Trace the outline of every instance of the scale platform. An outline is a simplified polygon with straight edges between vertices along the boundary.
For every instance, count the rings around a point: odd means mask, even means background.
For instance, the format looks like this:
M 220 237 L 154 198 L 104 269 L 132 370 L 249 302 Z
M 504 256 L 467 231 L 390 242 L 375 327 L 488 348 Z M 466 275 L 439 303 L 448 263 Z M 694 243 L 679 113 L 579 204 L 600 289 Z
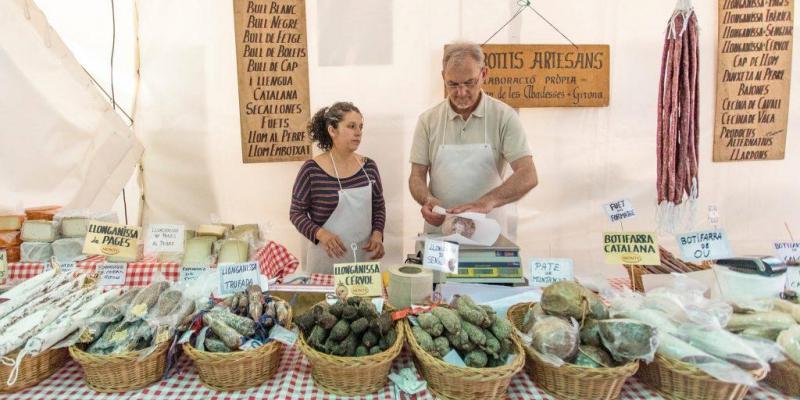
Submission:
M 527 281 L 524 276 L 519 251 L 519 246 L 501 235 L 493 246 L 459 245 L 459 274 L 450 274 L 434 271 L 434 283 L 442 283 L 447 282 L 516 285 L 526 285 Z M 410 255 L 406 261 L 421 263 L 424 242 L 417 241 L 415 249 L 418 254 Z

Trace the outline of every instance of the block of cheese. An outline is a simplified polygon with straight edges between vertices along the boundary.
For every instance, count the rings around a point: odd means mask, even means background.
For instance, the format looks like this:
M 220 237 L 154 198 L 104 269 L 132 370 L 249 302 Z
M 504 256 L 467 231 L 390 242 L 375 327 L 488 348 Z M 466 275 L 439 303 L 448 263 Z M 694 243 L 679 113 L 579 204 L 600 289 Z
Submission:
M 222 242 L 220 251 L 217 260 L 217 264 L 226 263 L 242 263 L 248 261 L 249 257 L 249 245 L 247 241 L 235 239 L 227 239 Z
M 21 231 L 17 230 L 13 230 L 9 231 L 0 231 L 0 248 L 10 247 L 19 245 L 21 242 Z
M 184 232 L 184 236 L 186 240 L 193 238 L 196 236 L 196 232 L 193 230 L 186 229 Z
M 213 236 L 219 239 L 223 237 L 228 230 L 227 226 L 216 224 L 204 224 L 197 227 L 196 232 L 196 236 Z
M 57 237 L 57 233 L 56 224 L 51 221 L 45 220 L 26 220 L 23 224 L 21 237 L 24 242 L 53 242 Z
M 19 262 L 20 260 L 20 246 L 11 246 L 13 247 L 1 248 L 0 247 L 0 251 L 5 250 L 6 254 L 7 262 L 11 263 L 14 262 Z
M 82 237 L 86 236 L 88 224 L 89 219 L 85 217 L 68 217 L 61 219 L 60 227 L 62 236 L 68 238 L 73 238 Z
M 180 263 L 183 258 L 183 253 L 175 252 L 162 252 L 157 254 L 157 261 L 165 263 Z
M 82 253 L 84 238 L 64 238 L 56 240 L 52 244 L 53 254 L 58 262 L 63 262 L 79 261 L 87 258 L 87 256 Z
M 215 240 L 214 237 L 209 236 L 201 237 L 203 236 L 193 238 L 187 241 L 186 247 L 183 260 L 183 264 L 210 264 L 212 260 L 212 247 Z
M 261 238 L 259 226 L 256 224 L 242 224 L 244 225 L 239 225 L 229 232 L 226 238 L 233 239 L 247 240 L 253 242 L 260 240 Z
M 53 254 L 51 242 L 23 242 L 20 247 L 21 251 L 21 262 L 42 262 L 49 261 Z
M 55 205 L 48 205 L 50 206 L 45 206 L 26 208 L 25 210 L 26 218 L 36 220 L 53 220 L 55 214 L 61 210 L 61 206 Z
M 0 217 L 0 230 L 20 230 L 25 219 L 25 215 L 5 215 Z

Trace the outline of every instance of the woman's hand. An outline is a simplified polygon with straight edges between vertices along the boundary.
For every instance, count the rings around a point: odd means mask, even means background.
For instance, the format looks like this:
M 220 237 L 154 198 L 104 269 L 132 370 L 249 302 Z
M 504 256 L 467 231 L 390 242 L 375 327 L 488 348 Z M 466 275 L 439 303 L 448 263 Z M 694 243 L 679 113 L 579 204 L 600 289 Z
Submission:
M 316 238 L 319 242 L 319 244 L 326 252 L 329 257 L 334 258 L 339 258 L 344 255 L 346 250 L 342 242 L 338 236 L 320 227 L 316 234 Z
M 378 231 L 374 231 L 370 237 L 367 243 L 363 248 L 366 251 L 372 254 L 371 260 L 376 260 L 380 259 L 385 255 L 383 243 L 383 237 L 382 233 Z

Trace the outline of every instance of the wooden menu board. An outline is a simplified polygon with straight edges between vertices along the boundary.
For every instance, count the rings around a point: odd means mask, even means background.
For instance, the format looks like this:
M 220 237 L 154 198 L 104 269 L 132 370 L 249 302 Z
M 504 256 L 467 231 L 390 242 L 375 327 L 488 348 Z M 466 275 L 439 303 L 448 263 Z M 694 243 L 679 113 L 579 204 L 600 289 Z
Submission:
M 308 59 L 305 5 L 304 0 L 233 0 L 241 129 L 242 158 L 244 163 L 304 160 L 312 157 L 310 135 L 305 131 L 310 117 L 309 106 Z
M 609 84 L 610 50 L 608 45 L 578 45 L 577 49 L 571 45 L 508 45 L 482 45 L 489 72 L 483 88 L 485 92 L 515 108 L 556 107 L 608 107 L 610 98 Z
M 775 160 L 784 158 L 788 119 L 793 33 L 793 0 L 719 0 L 718 51 L 717 88 L 713 158 L 714 162 L 756 160 Z

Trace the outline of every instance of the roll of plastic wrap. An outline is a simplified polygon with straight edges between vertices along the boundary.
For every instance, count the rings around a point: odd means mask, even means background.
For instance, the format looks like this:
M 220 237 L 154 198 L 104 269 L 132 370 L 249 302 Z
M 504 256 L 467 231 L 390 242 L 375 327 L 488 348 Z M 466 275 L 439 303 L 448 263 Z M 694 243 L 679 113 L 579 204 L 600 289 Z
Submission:
M 418 265 L 398 265 L 389 268 L 389 280 L 388 291 L 389 303 L 396 308 L 403 308 L 408 307 L 412 304 L 423 304 L 425 299 L 431 294 L 433 286 L 433 275 L 432 271 L 425 269 Z

